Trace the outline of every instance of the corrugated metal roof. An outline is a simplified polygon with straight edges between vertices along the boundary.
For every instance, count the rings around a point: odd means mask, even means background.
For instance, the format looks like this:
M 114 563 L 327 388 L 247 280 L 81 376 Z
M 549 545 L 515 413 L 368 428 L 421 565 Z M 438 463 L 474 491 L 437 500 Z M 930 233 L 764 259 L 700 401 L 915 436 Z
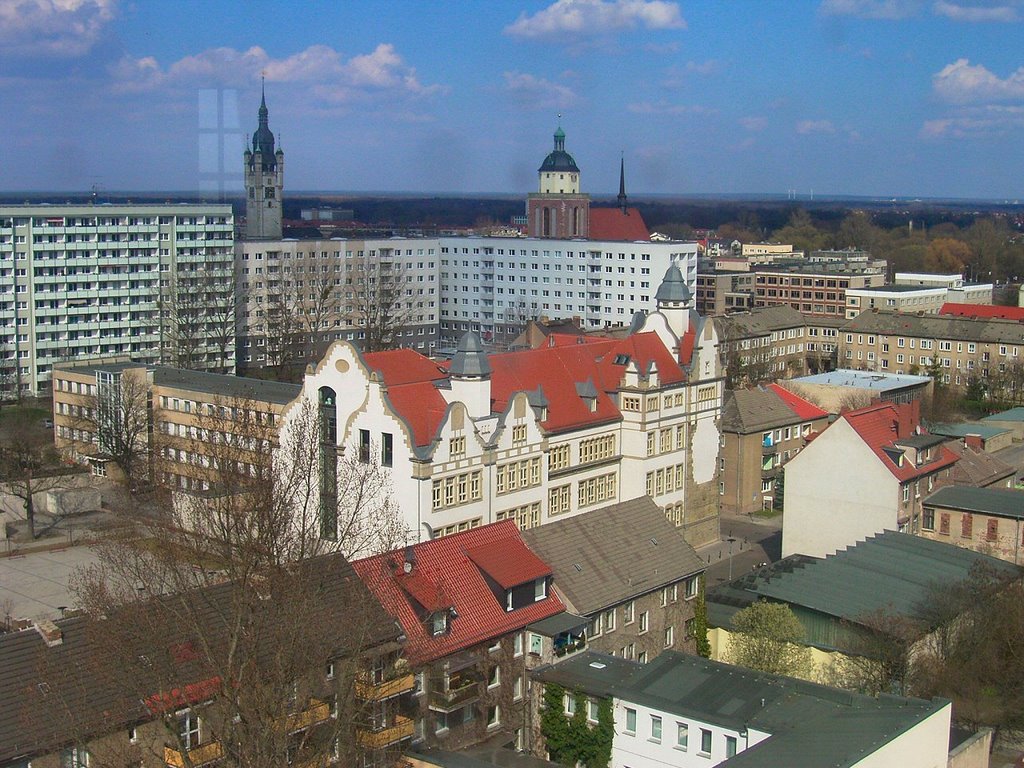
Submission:
M 837 619 L 855 620 L 880 612 L 915 617 L 936 588 L 951 587 L 966 580 L 976 566 L 984 564 L 999 572 L 1010 574 L 1022 572 L 1016 566 L 995 558 L 948 544 L 892 531 L 886 531 L 823 559 L 799 557 L 798 561 L 790 558 L 710 592 L 707 602 L 734 605 L 765 598 L 806 608 Z
M 1024 491 L 1006 488 L 980 488 L 964 486 L 948 486 L 939 489 L 927 497 L 923 503 L 929 506 L 940 506 L 955 509 L 1017 519 L 1024 519 Z
M 804 768 L 841 768 L 854 765 L 889 741 L 949 705 L 948 701 L 937 699 L 931 701 L 885 695 L 873 697 L 784 677 L 762 673 L 666 650 L 647 665 L 588 651 L 534 672 L 535 678 L 598 696 L 612 696 L 681 717 L 736 730 L 751 728 L 771 734 L 767 739 L 729 759 L 728 765 L 749 768 L 800 766 Z

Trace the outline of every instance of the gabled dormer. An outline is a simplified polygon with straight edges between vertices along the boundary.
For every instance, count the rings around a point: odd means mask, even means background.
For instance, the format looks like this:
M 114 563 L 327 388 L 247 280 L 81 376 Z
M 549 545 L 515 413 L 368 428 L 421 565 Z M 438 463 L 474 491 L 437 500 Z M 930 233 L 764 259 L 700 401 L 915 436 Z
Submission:
M 467 557 L 476 565 L 495 598 L 504 608 L 506 612 L 511 612 L 548 598 L 552 569 L 531 551 L 524 547 L 513 559 L 504 543 L 496 542 L 478 546 L 466 551 Z

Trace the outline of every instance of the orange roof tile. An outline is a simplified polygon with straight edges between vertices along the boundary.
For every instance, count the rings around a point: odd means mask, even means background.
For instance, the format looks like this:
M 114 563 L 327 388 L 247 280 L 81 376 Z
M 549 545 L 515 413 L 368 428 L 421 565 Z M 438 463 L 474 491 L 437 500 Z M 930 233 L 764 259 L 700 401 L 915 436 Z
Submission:
M 780 397 L 790 409 L 800 418 L 806 420 L 811 420 L 829 416 L 828 412 L 819 408 L 812 403 L 802 398 L 777 384 L 773 383 L 767 386 Z
M 946 302 L 941 308 L 939 314 L 966 317 L 975 317 L 989 319 L 1003 319 L 1017 321 L 1024 321 L 1024 307 L 970 304 Z
M 846 413 L 842 416 L 895 477 L 902 483 L 926 475 L 954 464 L 958 457 L 945 446 L 938 447 L 932 460 L 919 466 L 909 461 L 898 464 L 885 449 L 897 450 L 896 442 L 912 437 L 920 426 L 918 404 L 913 402 L 898 404 L 887 403 L 873 405 Z
M 625 215 L 619 207 L 600 208 L 592 207 L 589 212 L 589 237 L 594 240 L 628 241 L 645 240 L 650 240 L 650 233 L 638 209 L 634 208 L 627 208 Z
M 471 553 L 488 553 L 501 549 L 507 562 L 500 567 L 503 580 L 523 584 L 535 577 L 539 561 L 549 574 L 552 570 L 527 548 L 513 521 L 508 520 L 413 545 L 414 565 L 409 575 L 404 572 L 405 553 L 400 550 L 353 562 L 356 572 L 385 608 L 401 625 L 407 637 L 405 654 L 413 666 L 439 659 L 518 630 L 530 624 L 564 611 L 565 607 L 551 589 L 547 597 L 509 612 L 488 585 L 481 567 L 472 560 Z M 431 591 L 427 594 L 441 594 L 445 599 L 434 602 L 448 602 L 455 611 L 446 634 L 433 637 L 424 616 L 410 600 L 409 581 L 414 576 Z M 489 554 L 486 561 L 493 566 Z

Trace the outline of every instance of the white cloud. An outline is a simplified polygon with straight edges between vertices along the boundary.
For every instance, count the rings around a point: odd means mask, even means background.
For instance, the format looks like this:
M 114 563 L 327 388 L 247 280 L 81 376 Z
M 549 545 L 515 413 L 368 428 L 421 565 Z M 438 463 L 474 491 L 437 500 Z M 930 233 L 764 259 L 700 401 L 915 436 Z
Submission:
M 851 16 L 864 19 L 897 20 L 915 16 L 920 10 L 922 6 L 921 0 L 823 0 L 819 8 L 821 14 L 835 16 Z
M 578 35 L 600 34 L 639 26 L 649 29 L 683 29 L 687 26 L 677 3 L 664 0 L 557 0 L 553 4 L 531 16 L 524 13 L 513 23 L 504 28 L 505 33 L 519 38 L 538 38 L 555 37 L 567 34 Z
M 87 53 L 98 41 L 109 22 L 116 16 L 117 0 L 0 0 L 0 55 L 26 57 L 48 56 L 73 57 Z
M 163 69 L 154 57 L 124 57 L 109 70 L 115 81 L 115 89 L 123 92 L 144 91 L 165 87 L 218 84 L 239 87 L 250 85 L 263 73 L 268 82 L 306 83 L 319 98 L 338 103 L 376 91 L 421 95 L 443 90 L 441 86 L 421 84 L 414 68 L 407 65 L 391 44 L 381 43 L 371 53 L 358 55 L 345 61 L 339 52 L 329 46 L 313 45 L 289 57 L 274 59 L 263 48 L 255 46 L 243 51 L 227 47 L 213 48 L 182 58 Z
M 740 119 L 739 122 L 742 127 L 749 131 L 763 131 L 767 126 L 767 119 L 762 116 L 748 116 Z
M 509 71 L 503 73 L 505 92 L 523 108 L 528 109 L 539 109 L 566 108 L 576 105 L 580 100 L 577 94 L 567 86 L 525 73 Z
M 993 22 L 1000 23 L 1011 23 L 1020 21 L 1021 17 L 1018 7 L 1011 5 L 973 5 L 945 0 L 938 0 L 934 5 L 932 10 L 936 15 L 943 16 L 952 20 L 973 23 Z
M 832 134 L 836 132 L 836 128 L 832 122 L 828 120 L 804 120 L 797 123 L 795 128 L 797 133 L 805 135 L 816 134 Z
M 968 107 L 955 115 L 927 121 L 922 126 L 920 133 L 921 137 L 927 139 L 958 138 L 969 138 L 1003 136 L 1010 132 L 1019 132 L 1024 126 L 1024 107 L 1001 105 L 988 105 L 979 107 Z
M 672 104 L 662 100 L 657 102 L 642 102 L 632 103 L 627 106 L 628 111 L 638 114 L 655 115 L 681 115 L 688 114 L 709 115 L 716 114 L 717 110 L 700 105 L 690 105 Z
M 958 59 L 933 76 L 933 87 L 937 95 L 947 101 L 959 104 L 1024 99 L 1024 67 L 1019 68 L 1005 79 L 1001 79 L 983 65 L 973 65 L 966 59 Z

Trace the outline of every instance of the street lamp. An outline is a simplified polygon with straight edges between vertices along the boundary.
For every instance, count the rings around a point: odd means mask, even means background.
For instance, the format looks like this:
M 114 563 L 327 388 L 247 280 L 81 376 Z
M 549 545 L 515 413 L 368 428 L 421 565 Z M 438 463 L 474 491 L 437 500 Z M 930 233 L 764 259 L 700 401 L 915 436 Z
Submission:
M 729 581 L 731 582 L 733 577 L 732 564 L 733 548 L 733 544 L 737 539 L 731 535 L 725 540 L 729 543 Z

